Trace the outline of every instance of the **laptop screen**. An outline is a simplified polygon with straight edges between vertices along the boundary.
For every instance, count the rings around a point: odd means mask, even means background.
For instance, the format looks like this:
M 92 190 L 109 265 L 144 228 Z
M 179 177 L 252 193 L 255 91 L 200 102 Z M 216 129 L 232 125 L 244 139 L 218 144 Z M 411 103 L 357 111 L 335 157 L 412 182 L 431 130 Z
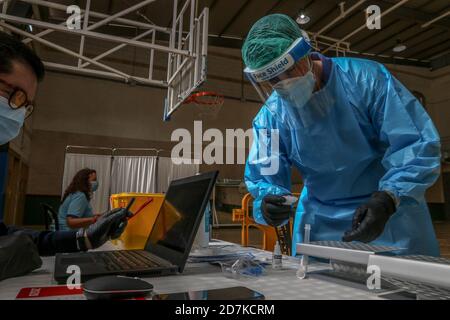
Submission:
M 213 186 L 217 173 L 213 172 L 174 181 L 170 185 L 147 242 L 146 250 L 176 265 L 184 264 L 190 251 L 195 236 L 197 231 Z

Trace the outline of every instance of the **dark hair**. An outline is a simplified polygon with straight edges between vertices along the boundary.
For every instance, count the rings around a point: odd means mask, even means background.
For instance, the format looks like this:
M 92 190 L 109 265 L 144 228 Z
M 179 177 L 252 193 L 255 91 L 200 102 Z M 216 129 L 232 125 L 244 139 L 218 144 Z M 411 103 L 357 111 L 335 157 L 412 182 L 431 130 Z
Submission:
M 97 172 L 95 170 L 87 168 L 86 168 L 77 172 L 73 178 L 71 183 L 70 184 L 66 189 L 63 197 L 62 202 L 71 194 L 77 192 L 83 192 L 88 200 L 89 201 L 91 200 L 91 196 L 89 178 L 90 175 Z
M 18 39 L 6 33 L 0 31 L 0 73 L 8 74 L 12 72 L 12 62 L 15 61 L 21 62 L 27 64 L 33 71 L 36 76 L 37 80 L 40 81 L 44 78 L 45 74 L 45 68 L 41 60 L 32 49 L 23 43 Z

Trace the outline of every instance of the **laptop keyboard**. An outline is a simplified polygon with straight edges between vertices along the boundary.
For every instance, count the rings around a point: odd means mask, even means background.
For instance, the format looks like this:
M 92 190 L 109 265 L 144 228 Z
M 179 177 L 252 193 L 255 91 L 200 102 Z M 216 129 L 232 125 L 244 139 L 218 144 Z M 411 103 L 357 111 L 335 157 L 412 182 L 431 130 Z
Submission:
M 157 267 L 162 267 L 148 256 L 147 256 L 145 252 L 137 251 L 112 251 L 108 252 L 99 253 L 99 257 L 109 271 L 118 271 L 139 270 Z

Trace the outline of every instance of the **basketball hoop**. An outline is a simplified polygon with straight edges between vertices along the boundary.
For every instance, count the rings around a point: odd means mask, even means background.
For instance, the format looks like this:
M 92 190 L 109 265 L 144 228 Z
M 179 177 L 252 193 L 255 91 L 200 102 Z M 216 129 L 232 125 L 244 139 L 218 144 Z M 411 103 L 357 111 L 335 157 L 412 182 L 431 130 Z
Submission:
M 192 104 L 196 106 L 198 110 L 198 115 L 203 118 L 215 118 L 218 114 L 220 110 L 223 105 L 225 100 L 224 96 L 215 92 L 211 91 L 203 91 L 199 92 L 195 92 L 188 97 L 184 103 L 187 104 Z

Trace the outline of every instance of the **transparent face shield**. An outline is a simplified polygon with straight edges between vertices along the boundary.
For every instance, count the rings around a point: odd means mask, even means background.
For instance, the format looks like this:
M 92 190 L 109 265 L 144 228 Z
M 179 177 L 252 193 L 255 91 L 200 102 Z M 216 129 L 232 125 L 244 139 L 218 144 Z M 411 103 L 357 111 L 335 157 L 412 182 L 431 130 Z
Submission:
M 288 86 L 291 79 L 294 81 L 300 78 L 307 76 L 312 70 L 312 61 L 309 55 L 312 47 L 305 35 L 294 42 L 281 57 L 260 69 L 254 70 L 247 68 L 244 71 L 248 79 L 252 83 L 259 95 L 263 103 L 271 96 L 274 90 L 280 93 L 284 87 Z

